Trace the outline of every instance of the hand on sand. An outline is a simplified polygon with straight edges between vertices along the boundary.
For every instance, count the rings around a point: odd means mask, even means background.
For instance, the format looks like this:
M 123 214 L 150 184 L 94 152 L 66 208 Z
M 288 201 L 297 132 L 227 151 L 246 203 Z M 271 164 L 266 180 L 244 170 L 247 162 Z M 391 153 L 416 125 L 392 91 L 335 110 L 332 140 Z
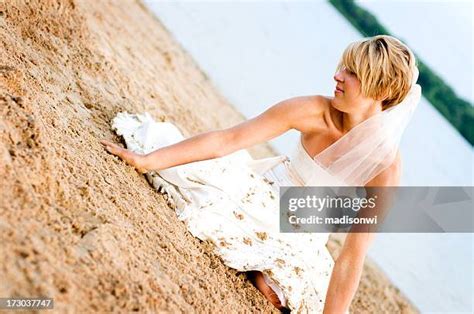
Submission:
M 111 153 L 119 157 L 127 163 L 133 166 L 141 173 L 146 173 L 147 169 L 143 165 L 144 159 L 144 155 L 137 154 L 118 145 L 110 142 L 106 140 L 101 140 L 101 144 L 104 145 L 106 150 Z

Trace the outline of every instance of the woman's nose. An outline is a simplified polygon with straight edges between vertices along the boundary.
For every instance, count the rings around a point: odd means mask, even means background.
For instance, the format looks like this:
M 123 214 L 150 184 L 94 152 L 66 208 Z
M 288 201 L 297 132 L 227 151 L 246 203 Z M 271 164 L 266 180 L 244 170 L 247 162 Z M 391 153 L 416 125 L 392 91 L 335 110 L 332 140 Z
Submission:
M 343 78 L 341 72 L 342 71 L 339 71 L 335 73 L 334 77 L 333 77 L 335 81 L 339 82 L 343 82 Z

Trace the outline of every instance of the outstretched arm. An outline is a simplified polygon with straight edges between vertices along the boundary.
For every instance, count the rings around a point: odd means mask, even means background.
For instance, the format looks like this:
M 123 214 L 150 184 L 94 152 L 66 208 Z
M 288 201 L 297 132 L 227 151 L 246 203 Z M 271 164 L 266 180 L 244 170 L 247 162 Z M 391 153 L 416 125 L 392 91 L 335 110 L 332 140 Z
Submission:
M 332 273 L 325 301 L 324 314 L 338 314 L 347 312 L 359 285 L 365 259 L 368 250 L 375 237 L 375 233 L 371 232 L 353 232 L 347 235 L 341 252 L 335 263 Z M 396 160 L 389 168 L 385 170 L 365 185 L 369 187 L 398 186 L 399 184 L 401 169 L 400 162 L 400 156 L 398 155 Z M 379 203 L 380 208 L 375 209 L 382 216 L 388 208 L 390 201 L 390 190 L 385 193 L 382 189 L 380 192 L 383 200 L 383 203 L 379 197 Z M 365 231 L 362 228 L 358 228 L 359 231 Z
M 158 149 L 146 155 L 139 155 L 110 142 L 106 141 L 101 141 L 108 151 L 118 156 L 130 164 L 136 167 L 141 173 L 151 170 L 159 170 L 192 162 L 210 159 L 223 156 L 244 148 L 267 141 L 282 134 L 292 128 L 295 128 L 299 121 L 303 119 L 310 111 L 308 107 L 314 105 L 314 96 L 297 97 L 286 100 L 276 104 L 258 116 L 235 126 L 227 129 L 212 131 L 200 134 L 187 139 L 175 144 Z
M 346 238 L 341 253 L 337 259 L 334 266 L 331 277 L 326 298 L 324 310 L 323 314 L 339 314 L 344 313 L 348 310 L 352 300 L 357 290 L 360 280 L 363 268 L 366 252 L 375 234 L 371 233 L 349 233 Z

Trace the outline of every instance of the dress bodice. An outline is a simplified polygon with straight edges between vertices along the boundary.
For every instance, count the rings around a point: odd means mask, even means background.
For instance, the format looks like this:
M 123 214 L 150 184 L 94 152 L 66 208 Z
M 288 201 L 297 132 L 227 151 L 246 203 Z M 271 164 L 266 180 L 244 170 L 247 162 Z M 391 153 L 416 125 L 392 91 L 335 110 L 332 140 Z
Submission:
M 314 170 L 315 162 L 311 156 L 307 152 L 303 146 L 300 137 L 299 137 L 291 156 L 290 157 L 292 167 L 302 180 L 305 186 L 311 180 Z
M 346 184 L 336 178 L 329 173 L 312 157 L 308 154 L 301 141 L 301 137 L 299 137 L 292 154 L 290 158 L 291 161 L 290 166 L 295 173 L 302 179 L 303 185 L 308 186 L 345 186 Z

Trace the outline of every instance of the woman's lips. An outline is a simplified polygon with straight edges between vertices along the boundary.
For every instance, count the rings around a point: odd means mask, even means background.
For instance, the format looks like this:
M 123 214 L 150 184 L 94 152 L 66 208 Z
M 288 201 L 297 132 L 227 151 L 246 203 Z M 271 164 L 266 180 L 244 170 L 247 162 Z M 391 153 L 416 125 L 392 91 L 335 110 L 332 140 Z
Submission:
M 344 92 L 339 89 L 337 87 L 334 91 L 335 94 L 339 93 L 341 94 Z

